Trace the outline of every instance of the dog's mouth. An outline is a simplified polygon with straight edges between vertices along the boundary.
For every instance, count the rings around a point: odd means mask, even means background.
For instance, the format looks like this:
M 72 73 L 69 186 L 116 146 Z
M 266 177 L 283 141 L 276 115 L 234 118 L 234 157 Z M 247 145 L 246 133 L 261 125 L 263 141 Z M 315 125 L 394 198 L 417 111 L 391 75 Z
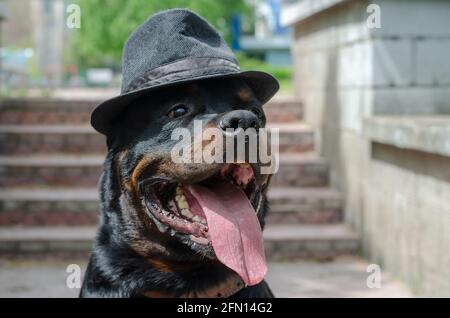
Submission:
M 257 216 L 261 203 L 261 192 L 256 183 L 255 175 L 252 166 L 248 164 L 225 164 L 216 172 L 198 183 L 181 183 L 162 178 L 153 178 L 145 180 L 139 185 L 143 202 L 148 214 L 161 232 L 166 232 L 173 236 L 188 237 L 192 244 L 206 247 L 211 246 L 217 259 L 240 275 L 244 282 L 248 285 L 253 285 L 260 282 L 267 271 L 262 240 L 261 228 Z

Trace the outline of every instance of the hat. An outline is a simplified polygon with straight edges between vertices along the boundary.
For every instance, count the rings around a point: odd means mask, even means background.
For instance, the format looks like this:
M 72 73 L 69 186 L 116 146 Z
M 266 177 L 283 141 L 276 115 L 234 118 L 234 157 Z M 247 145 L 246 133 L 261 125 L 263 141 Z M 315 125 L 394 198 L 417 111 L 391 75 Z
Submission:
M 120 95 L 105 101 L 97 106 L 91 114 L 91 124 L 98 132 L 106 134 L 109 126 L 116 116 L 126 108 L 133 101 L 139 97 L 152 91 L 177 84 L 204 79 L 223 78 L 239 78 L 244 80 L 253 90 L 259 101 L 264 104 L 278 91 L 279 85 L 276 79 L 269 74 L 259 71 L 241 71 L 235 56 L 224 40 L 208 22 L 193 12 L 185 9 L 172 9 L 155 14 L 135 30 L 128 39 L 125 45 L 123 53 L 122 69 L 123 77 Z

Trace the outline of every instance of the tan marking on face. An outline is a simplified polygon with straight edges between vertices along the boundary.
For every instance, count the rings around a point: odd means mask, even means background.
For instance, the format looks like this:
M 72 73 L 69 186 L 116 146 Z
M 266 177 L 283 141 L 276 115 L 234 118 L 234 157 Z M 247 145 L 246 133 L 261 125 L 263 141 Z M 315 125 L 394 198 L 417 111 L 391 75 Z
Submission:
M 251 99 L 251 92 L 247 89 L 244 88 L 239 90 L 238 95 L 239 99 L 243 102 L 249 102 Z
M 150 155 L 146 155 L 141 159 L 133 170 L 132 175 L 130 180 L 132 189 L 137 190 L 138 188 L 138 179 L 145 170 L 155 161 L 154 157 Z
M 202 140 L 202 149 L 204 150 L 207 146 L 211 144 L 211 147 L 214 147 L 214 145 L 221 145 L 220 141 L 223 141 L 221 140 L 217 140 L 218 136 L 216 135 L 205 136 L 205 139 L 207 136 L 207 140 L 203 140 L 204 134 L 204 132 L 202 132 L 202 136 L 197 136 L 197 138 L 201 138 Z M 211 129 L 209 128 L 215 129 L 219 129 L 215 123 L 210 121 L 206 126 L 205 130 L 206 129 Z
M 117 175 L 120 176 L 120 168 L 122 164 L 122 163 L 125 159 L 126 155 L 128 154 L 128 150 L 124 150 L 120 152 L 119 152 L 116 158 L 115 163 L 115 167 Z M 122 186 L 124 188 L 129 192 L 133 191 L 132 190 L 129 183 L 126 182 L 126 180 L 121 180 Z

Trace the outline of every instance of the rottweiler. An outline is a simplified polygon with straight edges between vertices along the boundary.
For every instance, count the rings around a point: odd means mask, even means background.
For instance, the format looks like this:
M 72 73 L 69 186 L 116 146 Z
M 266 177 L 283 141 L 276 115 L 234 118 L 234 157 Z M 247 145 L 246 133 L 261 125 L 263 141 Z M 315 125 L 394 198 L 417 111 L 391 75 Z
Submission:
M 208 127 L 218 128 L 226 136 L 230 131 L 265 128 L 266 120 L 262 105 L 247 82 L 238 78 L 200 80 L 164 88 L 137 98 L 114 120 L 106 133 L 108 150 L 100 180 L 101 218 L 92 254 L 85 274 L 80 296 L 85 297 L 254 297 L 274 297 L 264 278 L 267 270 L 261 236 L 268 205 L 266 195 L 271 175 L 261 173 L 261 163 L 239 161 L 228 163 L 197 163 L 173 162 L 172 151 L 178 141 L 171 138 L 174 128 L 186 128 L 192 135 L 192 140 L 197 140 L 194 129 L 194 121 L 202 121 L 202 131 Z

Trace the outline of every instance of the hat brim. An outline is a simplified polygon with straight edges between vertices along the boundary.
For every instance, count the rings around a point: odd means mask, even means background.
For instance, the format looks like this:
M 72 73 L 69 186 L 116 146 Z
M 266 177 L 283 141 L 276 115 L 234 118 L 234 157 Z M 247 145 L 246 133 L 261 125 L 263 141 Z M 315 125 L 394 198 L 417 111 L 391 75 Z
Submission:
M 256 97 L 263 104 L 269 101 L 276 93 L 279 89 L 279 82 L 271 75 L 261 71 L 244 71 L 235 73 L 219 74 L 203 75 L 196 78 L 192 77 L 171 82 L 135 90 L 131 92 L 120 95 L 105 101 L 95 107 L 91 114 L 91 124 L 94 129 L 101 133 L 106 135 L 112 121 L 131 103 L 138 98 L 153 91 L 179 84 L 207 79 L 230 78 L 239 78 L 245 80 L 252 89 Z

